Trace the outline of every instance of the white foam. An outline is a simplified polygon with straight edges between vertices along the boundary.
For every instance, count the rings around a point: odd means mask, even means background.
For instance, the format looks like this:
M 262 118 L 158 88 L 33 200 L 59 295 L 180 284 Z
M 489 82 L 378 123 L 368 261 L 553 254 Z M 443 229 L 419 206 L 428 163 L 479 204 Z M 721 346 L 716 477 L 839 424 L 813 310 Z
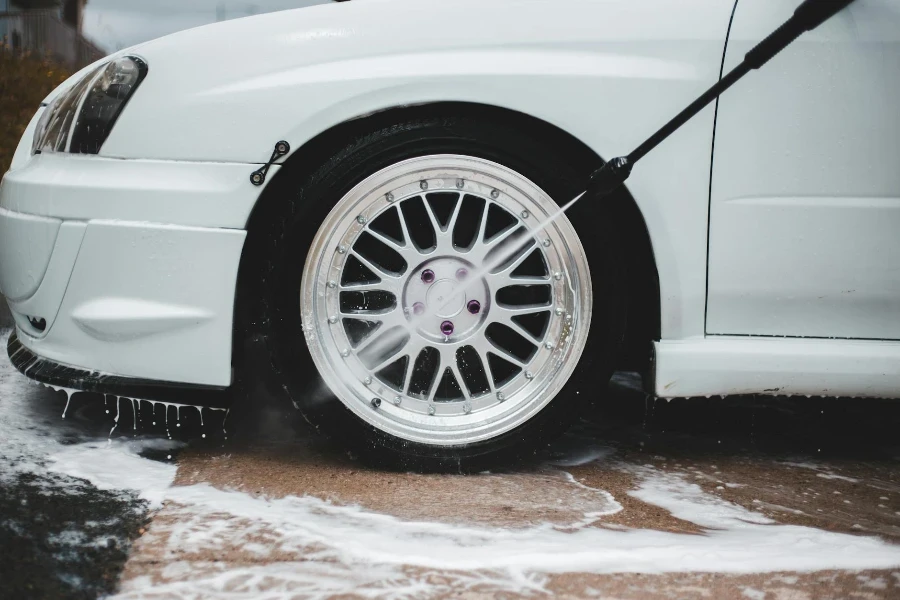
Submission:
M 831 473 L 817 473 L 817 477 L 825 479 L 846 481 L 852 483 L 858 483 L 859 481 L 858 479 Z
M 642 481 L 633 496 L 666 509 L 678 517 L 708 529 L 702 535 L 643 530 L 612 529 L 581 526 L 571 530 L 544 524 L 522 529 L 475 527 L 433 522 L 405 520 L 352 506 L 340 506 L 313 497 L 260 498 L 233 491 L 223 491 L 204 484 L 169 488 L 165 497 L 178 505 L 170 505 L 168 524 L 154 534 L 167 536 L 168 556 L 182 559 L 195 552 L 240 548 L 249 540 L 267 539 L 267 551 L 286 558 L 289 562 L 228 572 L 215 570 L 183 575 L 180 581 L 149 589 L 147 580 L 128 583 L 123 596 L 189 595 L 211 589 L 225 589 L 240 581 L 244 592 L 233 597 L 249 598 L 265 590 L 269 598 L 289 597 L 299 589 L 316 597 L 344 593 L 389 581 L 388 589 L 378 588 L 377 595 L 389 595 L 394 587 L 406 593 L 424 583 L 415 574 L 440 572 L 444 583 L 456 590 L 465 589 L 475 580 L 480 589 L 495 592 L 540 589 L 548 574 L 570 572 L 608 573 L 625 572 L 654 573 L 691 571 L 739 573 L 889 568 L 900 565 L 900 549 L 881 540 L 777 523 L 765 516 L 721 500 L 679 477 L 641 466 L 635 473 Z
M 146 439 L 130 441 L 110 440 L 96 441 L 65 447 L 62 451 L 49 455 L 47 466 L 49 471 L 87 480 L 100 490 L 132 490 L 150 503 L 151 507 L 159 507 L 164 499 L 166 490 L 173 482 L 177 469 L 176 464 L 143 459 L 138 453 L 147 449 L 158 450 L 172 449 L 180 444 L 166 440 Z
M 518 593 L 543 590 L 548 574 L 570 572 L 589 573 L 703 571 L 737 573 L 890 568 L 900 566 L 900 548 L 877 539 L 779 524 L 763 515 L 719 499 L 681 477 L 649 467 L 629 467 L 640 484 L 632 495 L 706 529 L 702 535 L 591 526 L 622 507 L 604 490 L 595 490 L 596 502 L 582 519 L 565 526 L 541 524 L 518 528 L 489 527 L 406 520 L 353 506 L 340 506 L 312 497 L 261 498 L 234 491 L 223 491 L 204 484 L 170 488 L 176 467 L 139 457 L 141 450 L 167 450 L 167 440 L 93 440 L 69 446 L 58 441 L 68 432 L 81 433 L 54 411 L 53 435 L 38 421 L 48 413 L 36 413 L 30 402 L 44 402 L 4 360 L 0 375 L 0 474 L 21 469 L 38 470 L 45 466 L 56 472 L 83 478 L 104 489 L 133 489 L 152 502 L 172 501 L 167 510 L 174 519 L 155 523 L 153 535 L 166 540 L 168 555 L 174 562 L 199 551 L 243 547 L 260 559 L 277 556 L 287 561 L 228 570 L 223 564 L 192 563 L 168 569 L 162 575 L 179 581 L 152 582 L 148 577 L 134 580 L 124 586 L 122 597 L 208 596 L 227 589 L 231 598 L 257 598 L 263 589 L 271 599 L 300 596 L 312 598 L 353 593 L 366 596 L 399 597 L 437 595 L 444 589 Z M 558 460 L 557 464 L 576 465 L 604 458 L 609 453 L 599 447 Z M 589 488 L 563 471 L 560 484 Z
M 859 483 L 858 479 L 833 473 L 826 466 L 814 463 L 790 461 L 782 461 L 780 464 L 792 467 L 817 471 L 817 477 L 825 479 L 838 480 L 846 481 L 852 483 Z
M 433 573 L 405 573 L 375 566 L 362 570 L 349 569 L 346 565 L 322 562 L 295 562 L 287 561 L 230 568 L 227 564 L 219 562 L 189 563 L 189 579 L 178 578 L 173 581 L 155 582 L 149 577 L 143 577 L 127 582 L 119 595 L 114 597 L 119 600 L 136 598 L 214 598 L 279 600 L 283 599 L 324 600 L 338 597 L 396 599 L 443 597 L 461 590 L 501 590 L 518 596 L 530 592 L 539 593 L 544 590 L 544 578 L 536 575 L 529 579 L 502 588 L 497 585 L 510 580 L 492 578 L 482 573 L 459 574 L 450 579 L 435 577 Z M 486 597 L 483 593 L 473 597 Z
M 87 480 L 102 490 L 132 490 L 156 506 L 162 501 L 164 489 L 174 480 L 176 466 L 141 458 L 138 454 L 146 449 L 173 449 L 177 444 L 155 438 L 124 440 L 109 440 L 104 436 L 86 437 L 84 427 L 72 422 L 71 418 L 62 420 L 58 408 L 63 402 L 57 403 L 42 386 L 29 385 L 30 381 L 16 371 L 9 361 L 0 359 L 0 467 L 0 478 L 10 477 L 22 472 L 42 473 L 48 471 Z M 76 390 L 54 386 L 46 386 L 66 394 L 65 408 L 61 414 L 65 417 L 72 406 L 72 396 Z M 74 437 L 87 440 L 81 443 L 68 444 L 61 441 Z M 9 332 L 1 332 L 0 337 L 5 342 Z

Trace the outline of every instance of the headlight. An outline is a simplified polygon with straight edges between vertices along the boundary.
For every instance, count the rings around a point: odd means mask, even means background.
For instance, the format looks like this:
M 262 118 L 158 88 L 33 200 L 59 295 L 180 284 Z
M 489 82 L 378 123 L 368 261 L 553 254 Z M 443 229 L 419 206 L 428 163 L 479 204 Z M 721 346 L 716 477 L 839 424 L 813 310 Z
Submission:
M 108 63 L 89 73 L 67 91 L 59 95 L 46 109 L 36 129 L 33 146 L 33 152 L 66 152 L 88 154 L 98 154 L 123 108 L 148 73 L 147 63 L 136 57 L 122 57 Z
M 90 72 L 68 90 L 58 95 L 46 108 L 36 128 L 33 144 L 33 153 L 46 152 L 67 152 L 69 136 L 77 110 L 90 84 L 103 67 L 99 68 Z

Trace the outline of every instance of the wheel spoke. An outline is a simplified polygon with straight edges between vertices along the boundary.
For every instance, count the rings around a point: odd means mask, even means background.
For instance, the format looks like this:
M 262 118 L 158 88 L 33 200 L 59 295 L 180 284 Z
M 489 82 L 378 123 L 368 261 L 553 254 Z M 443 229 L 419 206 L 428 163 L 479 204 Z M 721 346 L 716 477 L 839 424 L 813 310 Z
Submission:
M 470 400 L 471 398 L 467 385 L 458 366 L 458 362 L 454 352 L 454 357 L 449 363 L 451 371 L 459 386 L 465 400 Z
M 378 291 L 394 292 L 394 287 L 391 281 L 386 281 L 382 280 L 377 282 L 343 284 L 339 287 L 342 291 L 355 292 Z
M 506 248 L 497 253 L 496 257 L 492 256 L 491 258 L 500 262 L 499 270 L 493 274 L 503 273 L 510 274 L 516 270 L 531 254 L 533 250 L 534 241 L 533 239 L 529 245 L 526 241 L 527 247 L 520 246 L 515 250 L 513 242 Z M 508 264 L 503 264 L 506 258 L 499 255 L 502 254 L 515 255 L 515 258 Z M 500 251 L 500 245 L 496 248 Z M 516 245 L 519 240 L 515 240 Z
M 496 304 L 491 310 L 497 313 L 493 321 L 504 323 L 511 320 L 514 316 L 531 314 L 539 312 L 543 312 L 549 310 L 549 305 L 530 305 L 512 306 Z
M 457 198 L 446 229 L 442 229 L 430 205 L 426 199 L 425 205 L 431 221 L 435 228 L 436 244 L 436 251 L 443 254 L 455 254 L 456 250 L 453 245 L 453 235 L 454 231 L 462 205 L 462 193 Z
M 410 384 L 415 367 L 415 363 L 422 351 L 426 346 L 418 336 L 413 335 L 401 349 L 394 353 L 389 359 L 383 361 L 375 368 L 371 370 L 375 373 L 396 361 L 401 360 L 404 356 L 408 357 L 406 368 L 402 378 L 400 389 L 400 394 L 408 394 Z
M 381 323 L 380 327 L 361 341 L 355 349 L 358 354 L 370 347 L 377 339 L 381 347 L 386 353 L 405 336 L 410 334 L 406 329 L 406 321 L 400 308 L 395 308 L 389 312 L 381 313 L 355 313 L 349 316 L 363 320 Z
M 548 285 L 552 283 L 551 278 L 546 276 L 512 276 L 514 269 L 507 269 L 499 273 L 484 275 L 491 289 L 497 291 L 506 287 L 515 286 Z
M 505 360 L 517 366 L 518 367 L 523 368 L 527 366 L 527 363 L 523 361 L 514 355 L 508 350 L 497 344 L 488 340 L 491 345 L 498 353 L 501 359 Z
M 406 349 L 406 345 L 398 350 L 386 356 L 378 363 L 370 369 L 373 373 L 377 373 L 388 366 L 401 359 L 404 355 Z
M 353 252 L 351 255 L 358 260 L 368 269 L 376 275 L 380 277 L 383 281 L 388 280 L 396 287 L 397 282 L 400 280 L 400 275 L 396 273 L 387 270 L 383 267 L 374 263 L 367 259 L 357 252 Z
M 483 246 L 484 239 L 488 222 L 489 210 L 491 206 L 491 203 L 486 201 L 482 213 L 477 234 L 474 241 L 473 249 Z
M 546 285 L 551 283 L 551 280 L 549 276 L 528 275 L 522 276 L 515 276 L 510 273 L 508 285 Z
M 490 364 L 488 359 L 487 350 L 479 345 L 476 349 L 484 371 L 489 387 L 491 393 L 497 392 L 493 375 L 493 374 L 490 368 Z
M 444 360 L 443 353 L 439 348 L 438 355 L 438 364 L 431 384 L 427 393 L 427 400 L 429 403 L 434 401 L 435 395 L 439 386 L 443 376 L 443 372 L 447 366 Z
M 436 240 L 438 240 L 443 235 L 443 231 L 437 218 L 433 211 L 431 206 L 426 197 L 423 197 L 422 200 L 424 207 L 432 226 Z
M 517 223 L 512 225 L 502 232 L 496 235 L 489 240 L 482 242 L 486 247 L 491 248 L 497 247 L 507 241 L 515 234 L 521 232 L 520 236 L 524 237 L 528 232 Z
M 413 268 L 421 259 L 422 255 L 411 241 L 409 240 L 402 244 L 391 238 L 371 228 L 367 229 L 368 233 L 387 246 L 399 254 L 407 264 L 407 269 Z
M 395 209 L 397 213 L 401 230 L 404 240 L 406 246 L 413 249 L 420 255 L 428 254 L 426 252 L 422 252 L 416 245 L 410 233 L 409 225 L 408 225 L 405 213 L 401 206 L 398 205 Z
M 483 240 L 484 230 L 479 233 L 471 249 L 467 252 L 467 256 L 472 263 L 485 265 L 483 266 L 492 270 L 504 263 L 510 254 L 514 254 L 521 249 L 527 255 L 527 251 L 521 247 L 528 243 L 529 249 L 533 244 L 533 237 L 530 244 L 526 237 L 531 234 L 520 224 L 517 222 L 487 241 Z M 486 224 L 482 222 L 482 227 Z
M 452 240 L 452 238 L 459 215 L 463 204 L 464 194 L 460 193 L 458 197 L 452 214 L 451 215 L 447 228 L 447 230 Z
M 407 366 L 401 384 L 401 394 L 408 394 L 408 391 L 414 369 L 415 363 L 422 349 L 408 353 L 408 357 Z
M 506 314 L 501 314 L 494 322 L 502 324 L 510 328 L 526 339 L 536 342 L 542 341 L 543 337 L 537 337 L 532 333 L 523 327 L 516 321 L 511 318 L 513 316 Z M 521 313 L 524 314 L 533 314 L 531 313 Z

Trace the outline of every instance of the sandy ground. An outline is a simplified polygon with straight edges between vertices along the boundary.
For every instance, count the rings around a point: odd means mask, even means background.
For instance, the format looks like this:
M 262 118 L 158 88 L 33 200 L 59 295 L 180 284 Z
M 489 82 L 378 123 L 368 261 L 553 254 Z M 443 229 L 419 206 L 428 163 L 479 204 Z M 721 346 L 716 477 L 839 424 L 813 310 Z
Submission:
M 843 439 L 843 451 L 821 453 L 824 438 L 799 433 L 787 438 L 763 427 L 745 434 L 729 431 L 738 420 L 725 409 L 717 414 L 712 431 L 687 431 L 673 418 L 648 410 L 635 418 L 630 407 L 643 398 L 625 387 L 615 392 L 623 408 L 598 412 L 558 445 L 544 462 L 510 472 L 460 475 L 385 472 L 367 468 L 314 436 L 300 441 L 222 447 L 214 444 L 197 445 L 179 455 L 175 486 L 189 491 L 206 485 L 264 500 L 277 512 L 280 500 L 303 496 L 393 519 L 395 524 L 418 523 L 512 531 L 549 526 L 559 530 L 604 529 L 619 533 L 658 531 L 687 536 L 709 536 L 715 532 L 634 495 L 646 474 L 697 485 L 709 497 L 780 523 L 900 543 L 900 464 L 893 455 L 893 438 L 866 444 L 855 439 L 866 435 L 865 427 Z M 776 570 L 761 573 L 684 572 L 666 573 L 594 573 L 560 569 L 526 578 L 517 590 L 497 584 L 490 559 L 480 568 L 460 570 L 399 564 L 397 570 L 338 588 L 296 574 L 339 568 L 341 558 L 322 550 L 329 542 L 291 544 L 275 520 L 264 526 L 245 518 L 230 518 L 224 526 L 221 514 L 201 515 L 172 500 L 157 513 L 125 565 L 122 591 L 124 597 L 172 598 L 198 593 L 195 581 L 211 587 L 194 597 L 217 597 L 249 590 L 270 591 L 273 598 L 352 597 L 504 598 L 551 595 L 570 598 L 748 598 L 752 600 L 843 598 L 900 598 L 900 569 L 796 572 Z M 788 428 L 810 420 L 810 415 L 781 411 Z M 220 528 L 213 543 L 190 543 L 200 537 L 209 542 L 209 528 Z M 236 579 L 221 578 L 225 573 L 244 573 Z M 621 509 L 608 510 L 611 501 Z
M 303 494 L 404 519 L 493 527 L 514 527 L 550 522 L 562 527 L 579 519 L 592 500 L 578 496 L 588 491 L 563 480 L 558 471 L 535 468 L 527 471 L 474 476 L 385 473 L 363 468 L 345 457 L 307 443 L 287 446 L 249 447 L 237 452 L 203 449 L 181 454 L 176 485 L 210 484 L 216 487 L 271 498 Z M 691 479 L 711 494 L 761 513 L 780 523 L 797 523 L 833 531 L 876 534 L 900 542 L 900 493 L 896 468 L 868 465 L 838 466 L 825 463 L 798 466 L 780 461 L 714 457 L 671 459 L 616 450 L 597 461 L 567 469 L 580 484 L 608 491 L 622 504 L 623 510 L 593 523 L 594 527 L 623 527 L 703 535 L 704 529 L 627 494 L 635 484 L 629 468 L 649 461 L 655 468 Z M 793 573 L 785 572 L 740 575 L 716 573 L 618 574 L 567 573 L 550 575 L 542 581 L 543 593 L 575 598 L 748 598 L 753 599 L 900 598 L 900 569 L 882 571 Z M 126 565 L 124 590 L 129 590 L 129 581 L 140 580 L 140 589 L 146 589 L 147 577 L 157 584 L 168 584 L 185 575 L 197 575 L 193 568 L 173 573 L 171 565 L 175 562 L 201 568 L 236 570 L 259 562 L 255 552 L 246 552 L 245 543 L 267 544 L 267 537 L 256 532 L 252 538 L 239 537 L 227 545 L 197 552 L 173 550 L 170 541 L 184 515 L 176 505 L 160 510 Z M 430 571 L 424 575 L 434 582 L 451 582 L 429 597 L 489 597 L 498 593 L 489 586 L 452 585 L 459 573 Z M 304 563 L 305 550 L 267 555 L 265 562 Z M 277 535 L 268 540 L 277 549 Z M 506 592 L 499 595 L 513 598 L 516 594 Z

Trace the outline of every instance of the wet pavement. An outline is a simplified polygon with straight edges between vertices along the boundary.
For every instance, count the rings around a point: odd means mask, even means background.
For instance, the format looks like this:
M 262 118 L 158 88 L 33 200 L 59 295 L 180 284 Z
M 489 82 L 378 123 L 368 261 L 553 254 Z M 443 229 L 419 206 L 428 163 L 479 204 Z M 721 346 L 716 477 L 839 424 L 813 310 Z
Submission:
M 14 323 L 8 307 L 5 301 L 0 301 L 0 330 L 12 327 Z
M 130 497 L 98 489 L 82 481 L 31 474 L 20 474 L 11 480 L 5 479 L 0 483 L 0 560 L 4 566 L 0 578 L 0 597 L 37 599 L 68 598 L 95 598 L 112 592 L 117 588 L 119 576 L 127 558 L 131 540 L 137 537 L 149 519 L 146 504 L 134 495 Z
M 0 431 L 13 439 L 0 480 L 0 597 L 96 597 L 117 589 L 122 598 L 171 598 L 486 597 L 557 596 L 577 598 L 900 598 L 900 402 L 817 398 L 719 398 L 666 401 L 647 399 L 632 376 L 619 374 L 609 394 L 578 427 L 529 466 L 468 475 L 399 473 L 375 469 L 303 428 L 290 410 L 266 416 L 268 435 L 238 442 L 225 436 L 221 413 L 174 410 L 87 395 L 74 395 L 63 421 L 66 394 L 35 386 L 5 367 L 0 368 Z M 116 414 L 121 415 L 111 442 L 106 442 Z

